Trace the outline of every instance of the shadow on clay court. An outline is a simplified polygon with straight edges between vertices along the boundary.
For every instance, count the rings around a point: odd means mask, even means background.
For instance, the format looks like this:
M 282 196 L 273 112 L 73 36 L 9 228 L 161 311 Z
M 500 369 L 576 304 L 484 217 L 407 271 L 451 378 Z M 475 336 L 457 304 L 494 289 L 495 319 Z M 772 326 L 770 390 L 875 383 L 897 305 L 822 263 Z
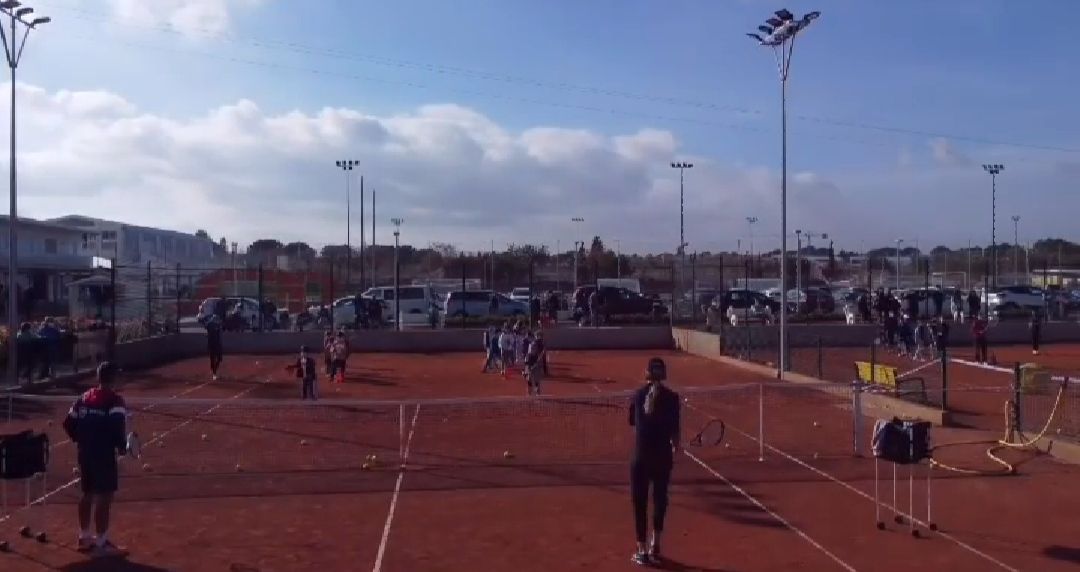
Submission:
M 1080 548 L 1054 545 L 1043 548 L 1043 554 L 1051 558 L 1067 562 L 1080 564 Z
M 660 562 L 652 565 L 651 568 L 678 572 L 732 572 L 728 569 L 700 566 L 683 563 L 663 556 Z
M 362 374 L 347 375 L 345 379 L 345 383 L 357 383 L 383 387 L 398 386 L 397 382 L 391 378 L 372 374 L 371 375 L 366 369 Z
M 102 559 L 90 560 L 69 564 L 55 569 L 65 572 L 168 572 L 167 569 L 130 561 L 122 558 L 100 558 Z

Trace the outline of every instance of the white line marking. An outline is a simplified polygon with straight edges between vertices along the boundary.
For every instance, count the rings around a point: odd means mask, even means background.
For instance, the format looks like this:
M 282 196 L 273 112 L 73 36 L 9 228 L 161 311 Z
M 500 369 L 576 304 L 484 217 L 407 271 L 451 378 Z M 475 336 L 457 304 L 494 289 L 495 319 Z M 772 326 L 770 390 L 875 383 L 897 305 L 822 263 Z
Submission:
M 803 461 L 772 445 L 765 442 L 764 446 L 771 451 L 863 497 L 871 502 L 875 502 L 873 496 L 838 478 Z M 939 529 L 936 534 L 953 542 L 968 551 L 1010 572 L 1018 572 L 1020 571 L 980 550 Z M 924 528 L 930 527 L 927 523 L 895 507 L 884 503 L 877 503 L 882 507 L 895 510 L 900 514 Z M 758 438 L 728 424 L 727 428 L 744 437 L 754 442 L 758 442 Z M 701 410 L 687 403 L 690 408 L 700 411 Z
M 158 441 L 166 436 L 195 421 L 200 417 L 208 415 L 222 406 L 228 401 L 239 398 L 255 389 L 258 385 L 254 385 L 239 393 L 223 400 L 212 407 L 181 423 L 147 442 L 144 446 L 148 446 Z M 29 506 L 41 504 L 48 499 L 80 482 L 80 478 L 77 477 L 59 487 L 42 495 L 31 502 Z M 17 512 L 12 512 L 0 518 L 0 524 L 14 517 Z M 28 507 L 21 507 L 18 511 L 27 510 Z
M 964 359 L 954 358 L 950 358 L 950 362 L 958 363 L 966 366 L 1009 374 L 1014 374 L 1014 370 L 1010 368 L 975 362 Z M 1060 375 L 1055 375 L 1051 377 L 1052 381 L 1060 383 L 1079 384 L 1080 380 Z
M 402 457 L 402 465 L 399 471 L 394 490 L 389 507 L 388 513 L 382 533 L 381 539 L 373 569 L 373 572 L 381 572 L 383 559 L 385 554 L 392 523 L 395 513 L 397 501 L 399 496 L 404 477 L 410 449 L 419 413 L 420 405 L 417 403 L 414 413 Z
M 741 495 L 748 501 L 780 523 L 838 564 L 844 569 L 850 572 L 857 572 L 855 568 L 830 551 L 803 531 L 766 506 L 756 498 L 718 472 L 689 451 L 683 450 L 684 454 L 707 471 L 720 480 L 726 485 Z

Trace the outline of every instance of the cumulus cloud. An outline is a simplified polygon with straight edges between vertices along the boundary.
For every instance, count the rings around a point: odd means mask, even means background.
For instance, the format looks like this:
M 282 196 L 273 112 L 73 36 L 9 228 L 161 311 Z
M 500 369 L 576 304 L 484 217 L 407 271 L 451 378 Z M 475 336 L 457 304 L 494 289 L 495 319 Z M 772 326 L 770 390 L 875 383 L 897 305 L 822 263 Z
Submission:
M 167 26 L 188 37 L 204 37 L 228 31 L 231 25 L 231 12 L 237 8 L 253 6 L 263 0 L 109 0 L 110 5 L 114 18 L 124 23 L 148 26 Z
M 944 166 L 966 166 L 974 164 L 974 161 L 968 156 L 955 147 L 948 139 L 939 137 L 931 140 L 929 143 L 934 161 L 938 164 Z
M 371 189 L 378 191 L 378 243 L 390 243 L 389 218 L 404 217 L 403 239 L 408 243 L 448 242 L 470 251 L 523 242 L 565 247 L 596 235 L 620 242 L 623 252 L 672 251 L 678 242 L 680 202 L 685 212 L 686 236 L 691 250 L 725 250 L 747 236 L 745 216 L 758 216 L 754 243 L 763 250 L 779 244 L 780 177 L 775 165 L 737 165 L 680 151 L 680 140 L 670 131 L 646 127 L 615 134 L 545 125 L 510 130 L 476 110 L 453 104 L 433 104 L 381 116 L 340 106 L 269 113 L 255 100 L 241 99 L 186 117 L 149 113 L 120 95 L 106 91 L 55 91 L 19 84 L 20 213 L 39 219 L 75 213 L 191 232 L 200 228 L 242 243 L 268 237 L 321 245 L 345 241 L 344 179 L 333 160 L 358 159 L 370 215 Z M 830 172 L 803 167 L 790 173 L 788 200 L 788 227 L 828 233 L 847 247 L 911 235 L 913 226 L 926 230 L 928 242 L 960 243 L 983 229 L 984 178 L 966 169 L 913 169 Z M 1069 192 L 1076 162 L 1038 162 L 1002 156 L 1010 166 L 1009 180 L 999 182 L 999 211 L 1027 215 L 1024 188 L 1058 190 L 1054 212 L 1038 214 L 1046 233 L 1065 235 L 1075 226 L 1069 214 L 1080 208 L 1080 194 Z M 359 180 L 353 180 L 353 240 L 359 242 Z M 668 166 L 675 159 L 691 161 L 680 201 L 679 173 Z M 956 157 L 946 143 L 941 150 L 944 157 Z M 585 223 L 571 224 L 570 217 L 584 217 Z

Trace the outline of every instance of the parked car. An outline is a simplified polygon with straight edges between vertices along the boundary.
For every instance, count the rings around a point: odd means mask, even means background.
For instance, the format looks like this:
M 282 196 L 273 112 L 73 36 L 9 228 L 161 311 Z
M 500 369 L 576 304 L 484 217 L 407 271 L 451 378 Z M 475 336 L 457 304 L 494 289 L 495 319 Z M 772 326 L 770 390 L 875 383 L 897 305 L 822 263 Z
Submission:
M 363 295 L 348 296 L 337 299 L 332 305 L 333 326 L 335 329 L 342 328 L 354 328 L 358 325 L 362 328 L 379 328 L 389 317 L 386 311 L 386 303 Z M 378 316 L 377 324 L 371 316 Z M 356 320 L 359 312 L 360 321 Z
M 625 315 L 646 316 L 662 316 L 667 314 L 668 308 L 657 298 L 644 296 L 626 288 L 606 286 L 600 286 L 599 291 L 600 302 L 605 316 L 621 316 Z M 580 321 L 587 316 L 587 302 L 597 287 L 591 286 L 582 286 L 575 290 L 573 298 L 575 302 L 572 317 L 576 321 Z
M 711 304 L 714 307 L 718 307 L 725 319 L 734 326 L 748 322 L 770 322 L 780 309 L 780 302 L 772 299 L 763 293 L 751 290 L 738 289 L 727 291 L 715 297 Z
M 512 300 L 522 302 L 528 303 L 530 296 L 530 288 L 526 287 L 517 287 L 513 288 L 508 297 Z
M 448 319 L 464 315 L 468 317 L 483 317 L 487 316 L 510 317 L 526 316 L 529 311 L 528 303 L 513 300 L 503 294 L 486 290 L 449 291 L 443 305 L 443 315 Z
M 1047 297 L 1044 290 L 1030 286 L 1014 285 L 1000 288 L 989 293 L 987 297 L 987 309 L 999 318 L 1030 314 L 1031 311 L 1045 311 Z
M 223 320 L 224 328 L 232 330 L 257 330 L 259 326 L 260 305 L 254 298 L 238 297 L 211 297 L 205 299 L 200 305 L 197 316 L 198 323 L 205 325 L 210 316 L 216 314 Z M 239 303 L 240 311 L 235 320 L 228 318 Z M 274 316 L 266 316 L 263 323 L 267 320 L 274 321 Z M 272 329 L 274 324 L 265 324 Z
M 385 321 L 394 322 L 398 313 L 405 314 L 421 314 L 428 315 L 431 311 L 432 305 L 440 303 L 431 286 L 425 285 L 403 285 L 398 288 L 399 300 L 395 301 L 395 288 L 391 286 L 376 287 L 368 289 L 360 296 L 378 301 L 382 304 L 385 311 Z

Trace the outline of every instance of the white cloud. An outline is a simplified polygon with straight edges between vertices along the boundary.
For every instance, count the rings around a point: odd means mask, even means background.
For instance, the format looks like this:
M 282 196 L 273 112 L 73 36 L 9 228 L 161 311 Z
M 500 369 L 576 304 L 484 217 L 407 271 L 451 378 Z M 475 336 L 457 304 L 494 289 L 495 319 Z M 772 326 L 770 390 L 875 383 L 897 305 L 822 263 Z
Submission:
M 167 26 L 189 37 L 205 37 L 227 32 L 231 25 L 231 12 L 239 7 L 249 7 L 259 3 L 263 0 L 109 0 L 113 17 L 121 23 L 145 26 Z
M 512 131 L 475 110 L 452 104 L 429 105 L 383 117 L 344 107 L 269 113 L 255 100 L 239 100 L 187 118 L 147 113 L 118 94 L 102 91 L 55 91 L 19 84 L 20 212 L 39 219 L 75 213 L 188 231 L 201 228 L 243 243 L 264 237 L 306 241 L 314 245 L 344 242 L 343 174 L 332 165 L 335 159 L 359 159 L 366 191 L 378 190 L 379 243 L 390 242 L 388 219 L 399 216 L 407 220 L 402 236 L 407 243 L 449 242 L 469 251 L 512 242 L 568 245 L 597 234 L 609 242 L 619 240 L 624 251 L 671 251 L 679 240 L 679 173 L 668 165 L 676 157 L 695 163 L 686 173 L 684 200 L 687 240 L 694 251 L 731 249 L 746 233 L 745 216 L 758 216 L 754 240 L 759 249 L 775 248 L 779 240 L 780 175 L 773 166 L 739 165 L 679 152 L 679 140 L 669 131 L 645 128 L 614 136 L 591 130 L 541 126 Z M 925 231 L 927 242 L 959 244 L 971 237 L 978 243 L 989 216 L 985 178 L 978 169 L 929 168 L 830 172 L 808 168 L 794 169 L 789 179 L 788 226 L 835 235 L 838 246 L 856 247 L 863 238 L 870 244 Z M 1018 214 L 1039 219 L 1043 234 L 1076 237 L 1070 214 L 1080 208 L 1080 193 L 1071 193 L 1075 161 L 1028 161 L 1020 155 L 994 156 L 1011 168 L 998 182 L 999 215 Z M 1056 201 L 1051 213 L 1032 213 L 1024 194 L 1034 188 Z M 353 238 L 358 241 L 360 221 L 358 184 L 353 185 Z M 575 228 L 568 219 L 576 216 L 586 220 Z M 955 157 L 947 145 L 941 145 L 943 157 Z
M 948 139 L 939 137 L 931 140 L 929 143 L 934 161 L 938 164 L 944 166 L 966 166 L 974 164 L 973 160 L 954 146 Z

